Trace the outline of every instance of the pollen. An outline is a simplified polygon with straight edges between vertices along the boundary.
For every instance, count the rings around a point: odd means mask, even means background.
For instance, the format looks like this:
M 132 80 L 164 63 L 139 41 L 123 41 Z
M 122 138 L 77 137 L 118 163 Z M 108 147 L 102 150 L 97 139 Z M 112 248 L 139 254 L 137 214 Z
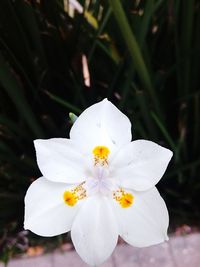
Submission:
M 72 206 L 73 206 L 77 203 L 78 199 L 76 194 L 72 192 L 68 191 L 65 191 L 63 195 L 64 201 L 67 205 Z
M 122 208 L 127 208 L 131 206 L 134 202 L 134 196 L 130 193 L 125 192 L 121 187 L 120 189 L 119 189 L 113 193 L 113 198 L 119 203 Z
M 109 156 L 110 150 L 105 146 L 97 146 L 93 149 L 92 153 L 93 152 L 95 162 L 95 166 L 98 162 L 99 163 L 102 165 L 106 164 L 105 163 L 107 164 L 108 154 Z
M 64 192 L 63 195 L 64 202 L 68 205 L 72 207 L 77 204 L 78 201 L 83 199 L 87 196 L 86 193 L 86 189 L 82 186 L 86 183 L 84 182 L 80 184 L 71 190 L 67 191 Z

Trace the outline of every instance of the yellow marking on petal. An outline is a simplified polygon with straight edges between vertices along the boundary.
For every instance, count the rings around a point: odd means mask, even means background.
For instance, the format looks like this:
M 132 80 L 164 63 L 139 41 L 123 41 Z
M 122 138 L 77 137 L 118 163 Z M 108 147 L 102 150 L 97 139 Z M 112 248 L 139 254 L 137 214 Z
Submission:
M 65 191 L 63 195 L 63 196 L 65 203 L 69 205 L 69 206 L 73 206 L 77 203 L 78 199 L 75 193 L 69 191 Z
M 104 165 L 109 163 L 107 161 L 108 157 L 109 153 L 110 155 L 110 150 L 105 146 L 97 146 L 93 149 L 92 153 L 93 152 L 95 163 L 95 165 L 99 163 L 99 164 Z
M 73 189 L 69 191 L 65 191 L 63 195 L 64 202 L 68 205 L 70 206 L 74 206 L 79 200 L 81 200 L 86 197 L 86 190 L 83 186 L 84 182 L 80 184 Z
M 119 202 L 122 208 L 126 208 L 130 207 L 133 203 L 134 198 L 132 194 L 128 193 L 126 193 L 123 195 L 122 196 Z
M 127 208 L 131 206 L 133 204 L 134 200 L 134 196 L 130 193 L 125 192 L 121 187 L 120 189 L 117 189 L 119 190 L 113 192 L 113 198 L 119 203 L 122 208 Z

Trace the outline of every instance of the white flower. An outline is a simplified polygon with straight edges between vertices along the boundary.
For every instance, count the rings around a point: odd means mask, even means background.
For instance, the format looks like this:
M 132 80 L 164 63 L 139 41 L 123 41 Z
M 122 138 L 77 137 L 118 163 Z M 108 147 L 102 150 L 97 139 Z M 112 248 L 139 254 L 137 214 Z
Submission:
M 82 113 L 75 122 L 70 131 L 70 139 L 55 138 L 46 140 L 35 140 L 37 162 L 43 176 L 32 183 L 27 192 L 25 199 L 25 220 L 24 227 L 41 236 L 55 236 L 71 230 L 71 237 L 76 250 L 83 260 L 90 265 L 97 266 L 107 259 L 114 250 L 119 235 L 128 243 L 134 246 L 143 247 L 159 243 L 167 239 L 167 231 L 169 220 L 166 206 L 155 186 L 164 173 L 172 155 L 171 151 L 150 141 L 143 140 L 131 141 L 131 124 L 128 118 L 111 103 L 106 99 L 91 106 Z

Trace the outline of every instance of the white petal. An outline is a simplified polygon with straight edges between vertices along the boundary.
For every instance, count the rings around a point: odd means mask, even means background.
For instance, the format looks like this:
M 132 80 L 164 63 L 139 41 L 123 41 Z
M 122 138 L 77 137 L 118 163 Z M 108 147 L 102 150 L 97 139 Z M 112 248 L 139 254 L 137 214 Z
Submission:
M 105 98 L 104 100 L 87 108 L 78 118 L 75 122 L 71 129 L 70 134 L 70 138 L 79 142 L 80 142 L 89 149 L 92 150 L 95 146 L 100 145 L 104 145 L 110 148 L 119 147 L 131 141 L 131 124 L 128 118 L 120 111 L 109 101 Z
M 68 139 L 60 138 L 53 138 L 51 139 L 43 140 L 39 139 L 34 141 L 36 152 L 37 162 L 40 169 L 44 177 L 50 180 L 57 182 L 74 183 L 79 183 L 85 180 L 84 165 L 84 156 L 78 151 L 77 147 L 74 142 Z
M 42 177 L 33 182 L 30 186 L 26 194 L 25 199 L 25 217 L 24 228 L 30 230 L 36 234 L 43 236 L 53 236 L 61 234 L 67 232 L 71 230 L 72 222 L 76 214 L 80 204 L 78 203 L 72 207 L 64 203 L 63 198 L 63 194 L 67 189 L 65 184 L 52 182 Z
M 128 188 L 135 190 L 146 190 L 154 186 L 160 180 L 164 173 L 172 156 L 172 152 L 170 150 L 163 147 L 153 142 L 144 140 L 138 140 L 132 142 L 123 148 L 119 150 L 116 156 L 111 163 L 112 170 L 111 171 L 111 176 L 115 177 L 120 186 Z
M 82 259 L 88 264 L 92 266 L 98 266 L 103 262 L 110 256 L 114 249 L 117 243 L 118 234 L 118 230 L 115 218 L 110 204 L 110 200 L 104 197 L 100 197 L 91 197 L 86 200 L 80 211 L 76 217 L 72 227 L 71 234 L 72 240 L 76 250 Z
M 134 196 L 134 202 L 131 207 L 127 208 L 122 208 L 119 204 L 115 202 L 115 209 L 119 225 L 119 229 L 121 237 L 128 243 L 134 246 L 139 247 L 143 247 L 152 245 L 160 243 L 168 239 L 167 234 L 167 230 L 169 222 L 168 212 L 165 203 L 161 197 L 159 193 L 155 187 L 147 191 L 143 192 L 132 192 Z
M 80 13 L 83 13 L 83 6 L 76 0 L 69 0 L 69 4 L 76 10 Z M 67 4 L 65 5 L 68 5 L 68 1 Z

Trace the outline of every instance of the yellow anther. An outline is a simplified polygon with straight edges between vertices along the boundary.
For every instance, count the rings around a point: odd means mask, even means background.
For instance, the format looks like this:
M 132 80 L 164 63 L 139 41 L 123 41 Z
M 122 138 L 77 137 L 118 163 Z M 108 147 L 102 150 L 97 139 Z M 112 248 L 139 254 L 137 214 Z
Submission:
M 97 146 L 93 149 L 92 153 L 93 151 L 94 156 L 95 164 L 99 163 L 103 165 L 106 163 L 107 165 L 108 154 L 109 156 L 110 150 L 105 146 Z
M 79 200 L 81 200 L 86 197 L 86 191 L 84 187 L 83 188 L 83 184 L 86 182 L 84 182 L 80 184 L 70 191 L 65 191 L 63 195 L 63 198 L 65 203 L 70 206 L 74 206 Z
M 78 199 L 76 194 L 72 192 L 68 191 L 65 191 L 63 195 L 64 200 L 67 205 L 72 206 L 73 206 L 77 203 Z
M 126 208 L 130 207 L 133 203 L 134 201 L 134 197 L 131 193 L 127 193 L 121 188 L 117 190 L 118 191 L 113 192 L 113 198 L 120 204 L 122 208 Z

